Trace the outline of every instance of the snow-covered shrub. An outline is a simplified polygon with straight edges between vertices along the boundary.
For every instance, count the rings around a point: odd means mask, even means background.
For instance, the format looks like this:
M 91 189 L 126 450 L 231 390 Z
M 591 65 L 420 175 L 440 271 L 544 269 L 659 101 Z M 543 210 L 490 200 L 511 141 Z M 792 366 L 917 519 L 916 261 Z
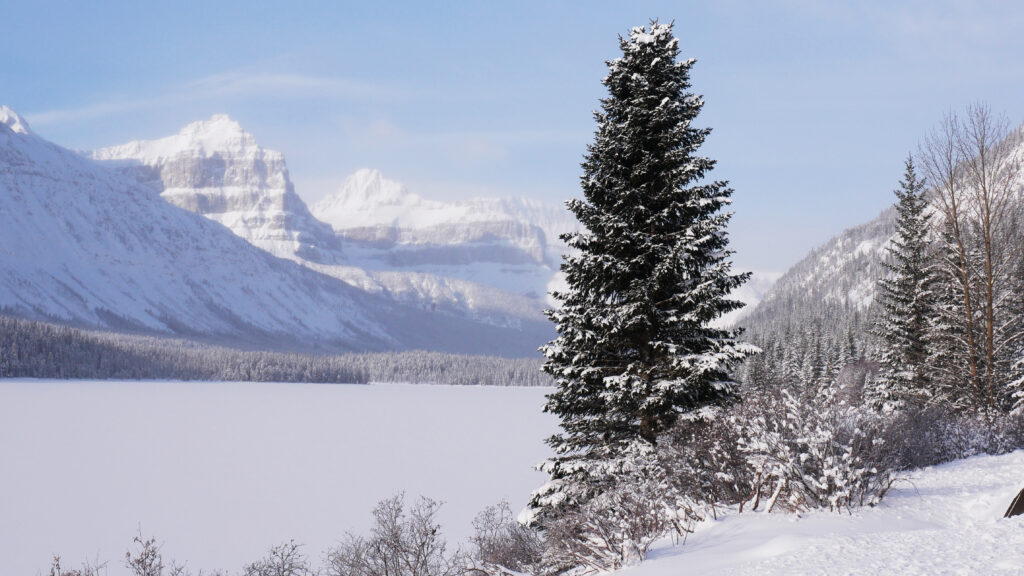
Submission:
M 83 563 L 80 568 L 74 569 L 65 569 L 62 565 L 60 556 L 54 556 L 52 561 L 50 570 L 47 576 L 100 576 L 106 573 L 106 563 L 100 564 L 94 564 L 87 562 Z
M 446 543 L 442 537 L 440 527 L 435 518 L 441 503 L 423 496 L 406 511 L 404 495 L 400 494 L 380 502 L 374 510 L 375 523 L 368 538 L 350 534 L 335 548 L 328 553 L 322 574 L 326 576 L 453 576 L 467 571 L 460 554 L 446 555 Z
M 129 550 L 125 556 L 125 565 L 130 571 L 133 576 L 188 576 L 184 566 L 171 561 L 169 565 L 165 566 L 160 547 L 154 538 L 144 539 L 140 534 L 132 538 L 137 550 L 134 554 Z
M 313 576 L 317 573 L 310 567 L 306 558 L 301 551 L 301 546 L 293 541 L 289 541 L 272 548 L 263 559 L 247 565 L 243 570 L 243 576 Z
M 887 452 L 894 468 L 903 470 L 923 467 L 980 454 L 1002 454 L 1024 446 L 1024 416 L 999 413 L 985 415 L 974 411 L 956 411 L 940 406 L 929 406 L 920 408 L 912 408 L 880 418 L 882 425 L 879 435 L 884 438 Z
M 610 571 L 644 560 L 649 548 L 655 541 L 669 534 L 683 535 L 689 531 L 699 507 L 670 480 L 668 470 L 664 467 L 657 451 L 647 443 L 638 442 L 636 447 L 616 464 L 616 469 L 602 490 L 580 506 L 544 523 L 546 546 L 544 557 L 545 572 L 558 572 L 573 567 L 580 567 L 588 572 Z
M 486 508 L 477 515 L 473 522 L 474 534 L 470 540 L 471 547 L 470 556 L 475 570 L 485 574 L 498 576 L 512 574 L 536 573 L 540 571 L 545 544 L 541 531 L 534 527 L 524 525 L 515 518 L 507 501 L 503 500 L 497 504 Z
M 836 401 L 831 388 L 826 387 L 814 395 L 800 395 L 783 388 L 777 396 L 766 395 L 759 398 L 754 410 L 739 411 L 733 418 L 739 431 L 738 449 L 744 455 L 752 480 L 749 493 L 741 508 L 757 509 L 764 500 L 768 511 L 778 508 L 794 511 L 825 507 L 836 511 L 866 504 L 872 505 L 881 499 L 891 485 L 893 477 L 879 432 L 879 420 L 870 412 Z
M 659 440 L 658 459 L 671 492 L 676 495 L 675 503 L 678 517 L 674 530 L 678 535 L 685 535 L 693 523 L 707 517 L 717 517 L 720 506 L 736 503 L 749 492 L 750 472 L 742 453 L 736 450 L 739 439 L 738 431 L 730 415 L 736 407 L 705 410 L 698 421 L 683 421 Z

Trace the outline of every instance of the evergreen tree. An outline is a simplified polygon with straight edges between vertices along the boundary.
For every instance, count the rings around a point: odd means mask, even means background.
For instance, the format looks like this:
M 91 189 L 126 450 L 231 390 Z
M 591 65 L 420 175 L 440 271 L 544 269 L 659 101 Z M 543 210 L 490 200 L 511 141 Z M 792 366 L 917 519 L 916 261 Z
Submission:
M 928 235 L 930 218 L 923 182 L 917 177 L 912 158 L 907 158 L 905 165 L 905 172 L 899 188 L 894 191 L 897 198 L 896 236 L 888 248 L 888 262 L 884 263 L 890 275 L 878 281 L 878 295 L 881 306 L 880 315 L 876 322 L 875 331 L 884 343 L 880 364 L 880 374 L 868 391 L 868 401 L 875 407 L 884 411 L 897 410 L 908 402 L 923 404 L 934 398 L 935 391 L 932 385 L 929 367 L 932 327 L 936 319 L 936 273 L 931 259 Z
M 609 92 L 595 115 L 598 127 L 583 164 L 582 188 L 585 200 L 570 200 L 567 205 L 586 229 L 563 237 L 574 251 L 562 264 L 569 289 L 555 294 L 562 307 L 547 314 L 557 325 L 559 337 L 542 349 L 547 359 L 543 369 L 555 378 L 558 390 L 549 395 L 545 410 L 560 417 L 562 431 L 548 440 L 556 455 L 542 466 L 553 480 L 533 496 L 534 511 L 544 515 L 580 505 L 615 481 L 615 476 L 651 452 L 660 435 L 682 419 L 698 422 L 708 407 L 725 404 L 735 393 L 730 371 L 757 348 L 734 341 L 738 332 L 709 327 L 709 322 L 743 305 L 727 296 L 750 276 L 731 272 L 725 227 L 731 215 L 719 211 L 730 202 L 731 190 L 724 181 L 705 180 L 715 162 L 696 153 L 711 130 L 691 126 L 704 101 L 689 91 L 692 60 L 678 61 L 679 49 L 670 24 L 651 23 L 650 28 L 637 27 L 619 41 L 623 56 L 608 62 L 609 74 L 603 81 Z

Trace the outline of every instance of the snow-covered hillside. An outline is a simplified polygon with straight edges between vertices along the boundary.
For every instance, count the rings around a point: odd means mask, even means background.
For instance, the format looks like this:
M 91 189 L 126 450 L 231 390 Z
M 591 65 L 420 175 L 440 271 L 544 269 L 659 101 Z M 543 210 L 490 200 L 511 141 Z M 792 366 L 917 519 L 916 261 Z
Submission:
M 694 574 L 770 576 L 805 575 L 899 575 L 975 574 L 1010 575 L 1024 572 L 1024 515 L 1004 520 L 1003 514 L 1024 483 L 1024 450 L 1001 456 L 979 456 L 909 473 L 876 508 L 858 508 L 848 515 L 815 510 L 800 517 L 782 514 L 730 513 L 701 525 L 682 547 L 664 546 L 653 551 L 645 563 L 622 572 L 631 576 L 672 576 Z
M 483 508 L 505 498 L 518 510 L 545 477 L 531 467 L 549 454 L 542 439 L 555 431 L 555 418 L 540 412 L 547 389 L 405 385 L 338 385 L 176 382 L 0 381 L 0 575 L 44 574 L 54 553 L 62 555 L 65 566 L 76 567 L 84 560 L 108 560 L 108 576 L 125 576 L 124 555 L 138 529 L 162 543 L 164 557 L 187 561 L 191 573 L 220 568 L 234 574 L 277 544 L 295 538 L 315 562 L 348 531 L 366 532 L 375 502 L 404 490 L 410 502 L 420 495 L 446 501 L 439 514 L 445 537 L 454 542 L 472 534 L 471 520 Z
M 895 233 L 895 210 L 889 207 L 876 218 L 866 223 L 846 230 L 811 252 L 779 278 L 760 306 L 763 310 L 779 302 L 827 302 L 863 310 L 873 302 L 877 281 L 886 273 L 882 263 L 887 245 Z
M 895 211 L 890 208 L 868 223 L 846 230 L 811 252 L 777 279 L 759 304 L 743 315 L 738 323 L 744 327 L 748 338 L 762 346 L 782 343 L 777 352 L 782 353 L 782 348 L 796 352 L 799 346 L 825 346 L 834 352 L 843 346 L 852 346 L 860 355 L 874 345 L 869 333 L 874 318 L 872 310 L 878 280 L 886 274 L 884 263 L 888 245 L 895 232 Z
M 107 166 L 40 139 L 15 112 L 0 107 L 0 279 L 0 309 L 6 313 L 103 328 L 201 337 L 235 345 L 328 350 L 351 349 L 363 350 L 421 348 L 456 352 L 529 355 L 550 337 L 551 327 L 545 320 L 525 318 L 503 323 L 488 317 L 444 314 L 419 303 L 409 304 L 363 290 L 329 276 L 275 257 L 243 240 L 219 224 L 167 203 L 151 189 Z

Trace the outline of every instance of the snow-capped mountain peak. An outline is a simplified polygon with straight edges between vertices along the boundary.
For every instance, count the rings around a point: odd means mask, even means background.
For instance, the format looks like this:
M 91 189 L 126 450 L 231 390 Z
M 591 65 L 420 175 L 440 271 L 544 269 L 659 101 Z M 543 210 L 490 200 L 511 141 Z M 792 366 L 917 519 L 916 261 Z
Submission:
M 175 205 L 204 215 L 228 227 L 238 235 L 278 256 L 289 257 L 299 254 L 318 261 L 339 246 L 329 226 L 315 220 L 295 192 L 282 154 L 260 147 L 253 136 L 243 130 L 240 124 L 226 115 L 216 115 L 208 120 L 190 123 L 174 135 L 151 141 L 138 141 L 94 151 L 90 155 L 96 160 L 113 161 L 138 180 L 158 190 L 163 198 Z
M 422 215 L 443 207 L 440 203 L 427 201 L 407 189 L 404 185 L 384 177 L 378 170 L 365 168 L 357 171 L 346 178 L 338 189 L 312 206 L 311 211 L 316 217 L 330 224 L 337 230 L 369 226 L 395 226 L 406 225 L 410 215 L 415 214 Z
M 377 170 L 361 169 L 347 178 L 335 192 L 311 206 L 311 212 L 319 219 L 329 224 L 340 233 L 377 228 L 400 228 L 406 230 L 432 230 L 483 223 L 515 222 L 541 229 L 546 233 L 545 244 L 558 245 L 558 234 L 576 227 L 575 220 L 560 206 L 525 198 L 482 197 L 448 202 L 424 198 L 407 190 L 403 185 L 385 178 Z M 412 244 L 419 241 L 408 239 Z
M 33 134 L 27 122 L 13 110 L 5 105 L 0 105 L 0 124 L 4 125 L 17 134 L 29 135 Z
M 559 239 L 559 234 L 576 229 L 578 224 L 563 206 L 521 198 L 483 197 L 454 201 L 424 198 L 385 178 L 377 170 L 363 169 L 349 176 L 336 191 L 310 208 L 314 216 L 330 225 L 339 236 L 345 238 L 348 254 L 365 268 L 414 270 L 469 280 L 530 296 L 538 301 L 547 290 L 565 248 Z
M 193 122 L 182 128 L 177 134 L 156 140 L 146 141 L 134 141 L 121 145 L 95 151 L 93 157 L 101 160 L 130 158 L 148 165 L 154 165 L 183 155 L 202 158 L 227 155 L 236 156 L 258 156 L 270 155 L 280 158 L 280 153 L 264 150 L 258 146 L 254 136 L 244 131 L 239 123 L 224 114 L 213 115 L 209 120 Z
M 405 186 L 398 182 L 385 178 L 378 169 L 363 168 L 350 175 L 343 183 L 334 197 L 378 204 L 414 204 L 420 200 L 419 196 L 409 192 Z

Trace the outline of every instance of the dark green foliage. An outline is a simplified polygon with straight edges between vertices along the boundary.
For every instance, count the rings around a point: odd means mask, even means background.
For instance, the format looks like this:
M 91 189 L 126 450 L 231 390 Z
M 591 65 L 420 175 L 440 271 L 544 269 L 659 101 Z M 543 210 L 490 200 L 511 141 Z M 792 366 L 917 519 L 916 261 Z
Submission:
M 909 402 L 922 405 L 936 399 L 936 391 L 932 386 L 928 362 L 932 359 L 931 340 L 936 317 L 936 275 L 929 240 L 931 215 L 927 211 L 924 183 L 917 177 L 912 159 L 908 158 L 905 164 L 905 174 L 896 193 L 896 234 L 888 249 L 889 262 L 885 263 L 890 275 L 878 282 L 878 296 L 881 308 L 875 331 L 884 343 L 879 377 L 867 391 L 867 401 L 877 409 L 889 411 L 898 409 Z
M 539 371 L 540 359 L 458 355 L 433 352 L 356 353 L 341 355 L 317 355 L 238 350 L 173 339 L 80 330 L 67 327 L 0 316 L 0 378 L 16 377 L 91 379 L 143 379 L 355 383 L 380 382 L 427 383 L 458 385 L 551 386 L 550 378 Z
M 627 38 L 619 38 L 623 56 L 608 63 L 610 72 L 603 82 L 610 93 L 595 116 L 599 127 L 583 164 L 583 200 L 572 200 L 567 204 L 586 230 L 564 237 L 573 250 L 562 265 L 569 289 L 555 294 L 562 308 L 548 312 L 560 336 L 543 349 L 548 360 L 543 369 L 555 378 L 558 388 L 550 397 L 545 410 L 560 416 L 563 431 L 549 440 L 557 455 L 544 466 L 555 481 L 535 496 L 533 505 L 544 508 L 581 504 L 603 480 L 616 474 L 616 460 L 628 452 L 643 453 L 681 418 L 698 418 L 703 408 L 728 402 L 734 393 L 730 370 L 755 350 L 734 340 L 736 332 L 709 327 L 709 322 L 743 305 L 727 296 L 749 276 L 731 273 L 725 228 L 731 214 L 720 212 L 730 202 L 731 191 L 726 182 L 706 180 L 715 162 L 696 153 L 710 131 L 691 126 L 703 104 L 702 98 L 689 92 L 691 60 L 678 61 L 679 49 L 671 26 L 653 22 L 649 29 L 635 27 Z

